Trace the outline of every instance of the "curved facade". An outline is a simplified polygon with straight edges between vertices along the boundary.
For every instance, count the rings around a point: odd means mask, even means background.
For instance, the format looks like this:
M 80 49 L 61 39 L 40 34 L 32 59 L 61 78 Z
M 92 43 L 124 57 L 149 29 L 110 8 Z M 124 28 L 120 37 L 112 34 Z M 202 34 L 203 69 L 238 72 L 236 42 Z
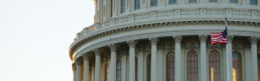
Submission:
M 73 63 L 72 65 L 74 76 L 74 81 L 228 81 L 228 79 L 231 81 L 259 81 L 260 71 L 260 46 L 258 40 L 260 36 L 260 0 L 94 0 L 96 11 L 94 19 L 94 24 L 85 28 L 76 35 L 75 41 L 69 46 L 69 56 Z M 227 47 L 223 44 L 216 44 L 211 47 L 210 37 L 210 33 L 223 31 L 225 27 L 225 18 L 228 18 L 228 42 Z M 229 60 L 225 60 L 227 55 L 229 56 Z M 230 68 L 227 68 L 227 61 Z M 226 53 L 226 48 L 230 50 Z

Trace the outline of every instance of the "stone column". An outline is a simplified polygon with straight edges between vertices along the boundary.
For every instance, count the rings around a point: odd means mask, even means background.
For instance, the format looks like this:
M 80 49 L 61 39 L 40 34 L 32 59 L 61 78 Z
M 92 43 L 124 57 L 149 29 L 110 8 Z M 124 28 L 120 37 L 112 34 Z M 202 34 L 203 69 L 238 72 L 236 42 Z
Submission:
M 76 81 L 76 67 L 75 63 L 72 63 L 73 76 L 73 81 Z
M 110 81 L 116 81 L 116 59 L 117 61 L 116 57 L 116 53 L 117 45 L 116 44 L 113 44 L 109 45 L 109 47 L 111 51 L 111 63 L 110 70 L 111 68 L 110 73 Z
M 143 49 L 142 52 L 138 54 L 138 81 L 143 81 L 144 80 L 143 77 L 144 79 L 143 73 L 144 75 L 143 69 L 144 71 L 144 65 L 143 61 L 144 63 L 143 56 L 144 58 Z
M 251 42 L 251 53 L 252 59 L 251 57 L 252 61 L 252 70 L 251 68 L 252 72 L 252 81 L 258 81 L 258 69 L 257 54 L 257 45 L 258 37 L 252 37 L 254 36 L 250 37 L 249 39 Z
M 82 62 L 81 58 L 77 58 L 76 60 L 77 68 L 76 77 L 76 81 L 81 81 L 81 69 L 82 65 L 81 67 L 82 63 Z
M 101 81 L 101 49 L 98 48 L 98 49 L 93 50 L 95 54 L 96 58 L 95 65 L 95 81 Z
M 206 54 L 207 56 L 206 51 L 206 47 L 207 35 L 199 35 L 200 43 L 200 54 L 201 52 L 200 59 L 200 68 L 199 66 L 200 70 L 200 73 L 199 78 L 200 76 L 200 81 L 207 81 L 207 79 L 209 76 L 207 74 L 207 69 L 206 71 L 207 65 L 207 61 Z
M 127 61 L 126 63 L 127 59 L 126 56 L 127 58 L 127 53 L 125 51 L 122 55 L 122 76 L 121 74 L 122 78 L 122 81 L 127 81 L 127 67 L 126 65 Z M 126 49 L 125 48 L 125 50 L 126 50 Z
M 153 38 L 149 38 L 149 39 L 151 43 L 151 81 L 157 81 L 157 42 L 160 40 L 158 38 L 154 37 Z
M 129 41 L 127 41 L 127 42 L 129 46 L 129 78 L 128 76 L 129 80 L 127 81 L 135 81 L 135 47 L 137 43 L 137 41 L 131 40 Z
M 228 56 L 229 60 L 227 60 L 229 64 L 229 69 L 228 67 L 229 71 L 229 75 L 228 73 L 229 76 L 229 81 L 232 81 L 233 80 L 232 69 L 232 43 L 234 36 L 232 35 L 228 35 L 228 50 L 225 51 L 228 51 Z M 224 80 L 227 81 L 228 81 L 228 80 Z M 227 73 L 226 72 L 226 74 L 227 74 Z
M 89 56 L 90 55 L 86 54 L 84 56 L 83 54 L 84 62 L 84 75 L 83 79 L 84 81 L 88 81 L 89 77 L 88 73 L 89 75 Z
M 183 76 L 181 75 L 183 75 L 181 71 L 182 71 L 181 64 L 182 66 L 181 61 L 182 63 L 181 58 L 181 44 L 182 36 L 173 36 L 175 43 L 175 81 L 183 81 L 181 77 Z

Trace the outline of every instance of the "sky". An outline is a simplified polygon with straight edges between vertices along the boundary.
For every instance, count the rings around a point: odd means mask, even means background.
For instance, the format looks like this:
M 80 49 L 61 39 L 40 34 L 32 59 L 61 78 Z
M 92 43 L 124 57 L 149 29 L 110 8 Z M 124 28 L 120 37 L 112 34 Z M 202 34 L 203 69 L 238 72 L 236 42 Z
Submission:
M 94 11 L 95 9 L 93 0 L 0 0 L 0 81 L 73 81 L 73 75 L 72 68 L 71 64 L 72 62 L 69 57 L 68 50 L 69 47 L 78 32 L 79 32 L 85 27 L 92 25 L 94 20 Z

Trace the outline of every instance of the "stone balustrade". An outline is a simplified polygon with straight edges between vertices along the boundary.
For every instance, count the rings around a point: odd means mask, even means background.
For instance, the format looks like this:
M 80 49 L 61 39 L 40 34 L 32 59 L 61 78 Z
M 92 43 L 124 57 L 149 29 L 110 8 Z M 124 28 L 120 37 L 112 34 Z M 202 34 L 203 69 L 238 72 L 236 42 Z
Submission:
M 86 28 L 77 34 L 78 35 L 75 41 L 76 41 L 83 38 L 87 36 L 91 36 L 94 32 L 99 30 L 109 28 L 107 29 L 112 29 L 116 27 L 122 26 L 124 27 L 130 24 L 134 25 L 139 22 L 145 22 L 150 23 L 155 21 L 159 23 L 163 23 L 162 21 L 160 22 L 160 20 L 168 20 L 172 21 L 173 20 L 178 22 L 181 21 L 207 21 L 206 19 L 204 20 L 202 19 L 205 18 L 209 17 L 212 19 L 210 20 L 223 21 L 224 16 L 225 17 L 234 19 L 230 21 L 240 21 L 245 22 L 242 20 L 238 18 L 244 18 L 248 21 L 249 20 L 260 21 L 260 11 L 255 10 L 237 9 L 206 9 L 200 8 L 202 9 L 182 9 L 158 11 L 149 12 L 145 13 L 131 14 L 129 15 L 116 17 L 112 18 L 99 22 L 95 23 L 92 25 Z M 198 19 L 192 19 L 190 18 L 200 18 Z M 188 20 L 183 20 L 185 19 L 190 19 Z M 218 18 L 221 17 L 221 19 Z

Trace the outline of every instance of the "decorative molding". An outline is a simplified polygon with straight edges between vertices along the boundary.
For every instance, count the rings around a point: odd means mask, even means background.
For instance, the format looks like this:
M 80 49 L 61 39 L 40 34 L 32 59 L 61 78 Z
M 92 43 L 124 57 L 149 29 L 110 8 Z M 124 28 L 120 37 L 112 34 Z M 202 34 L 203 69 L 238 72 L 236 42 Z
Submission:
M 74 63 L 72 63 L 72 71 L 76 71 L 76 64 Z
M 227 38 L 228 39 L 228 43 L 232 43 L 234 36 L 232 35 L 228 35 Z
M 111 52 L 116 52 L 118 45 L 119 44 L 111 44 L 107 46 L 110 48 Z
M 89 54 L 84 54 L 83 57 L 84 60 L 89 60 Z
M 257 45 L 257 43 L 259 39 L 259 37 L 252 36 L 248 39 L 251 43 L 251 45 Z
M 93 50 L 96 56 L 100 56 L 101 54 L 101 50 L 102 49 L 98 48 Z
M 157 44 L 159 41 L 160 40 L 156 37 L 153 37 L 149 38 L 149 39 L 151 43 L 151 45 L 157 45 Z
M 127 42 L 130 48 L 135 48 L 135 47 L 138 42 L 133 40 L 131 40 L 127 41 Z
M 82 65 L 82 59 L 80 58 L 78 58 L 74 61 L 76 61 L 76 65 Z
M 182 39 L 183 39 L 182 36 L 173 36 L 175 43 L 181 43 Z
M 207 35 L 199 35 L 199 39 L 201 43 L 206 43 L 207 39 Z

